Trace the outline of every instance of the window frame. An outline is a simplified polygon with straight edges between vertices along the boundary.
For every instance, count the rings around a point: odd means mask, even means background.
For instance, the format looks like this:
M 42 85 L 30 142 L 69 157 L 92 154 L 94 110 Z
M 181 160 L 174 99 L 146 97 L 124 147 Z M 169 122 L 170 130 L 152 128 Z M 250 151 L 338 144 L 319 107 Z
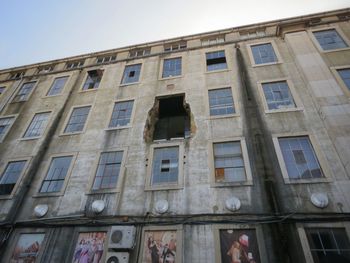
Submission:
M 312 41 L 320 53 L 327 53 L 340 51 L 349 50 L 350 48 L 350 41 L 347 37 L 343 32 L 339 26 L 322 26 L 324 27 L 320 27 L 308 30 L 309 37 L 313 40 Z M 327 30 L 335 30 L 338 34 L 343 40 L 347 45 L 347 47 L 328 50 L 324 50 L 318 41 L 314 34 L 314 32 L 325 31 Z
M 283 60 L 277 46 L 276 42 L 273 40 L 268 40 L 264 41 L 254 42 L 246 44 L 247 49 L 248 51 L 248 55 L 250 59 L 252 68 L 253 67 L 259 67 L 273 65 L 282 64 L 283 62 Z M 252 46 L 264 45 L 265 44 L 271 44 L 276 56 L 277 61 L 273 62 L 266 63 L 256 64 L 253 53 L 252 48 Z
M 302 249 L 306 262 L 314 263 L 309 243 L 307 237 L 306 233 L 305 228 L 313 228 L 317 229 L 324 228 L 333 228 L 331 229 L 338 228 L 343 228 L 345 229 L 345 233 L 349 239 L 350 241 L 350 224 L 347 222 L 333 222 L 331 223 L 307 223 L 303 224 L 299 223 L 296 224 L 297 230 L 302 247 Z
M 64 68 L 66 70 L 76 70 L 81 68 L 84 67 L 86 60 L 87 59 L 78 59 L 80 60 L 76 60 L 68 61 L 66 62 Z M 75 67 L 68 67 L 68 66 L 70 63 L 72 64 L 77 63 L 79 64 Z
M 19 86 L 19 87 L 14 94 L 11 99 L 11 103 L 20 103 L 28 101 L 36 88 L 37 88 L 38 84 L 38 79 L 30 81 L 23 81 Z M 31 90 L 28 94 L 26 99 L 24 100 L 18 101 L 14 101 L 14 99 L 15 99 L 22 88 L 24 84 L 29 83 L 31 83 L 34 82 L 33 88 Z
M 338 66 L 330 67 L 330 69 L 334 76 L 339 86 L 341 87 L 344 94 L 345 95 L 349 97 L 350 100 L 350 88 L 348 88 L 340 75 L 338 71 L 338 70 L 349 69 L 350 71 L 350 64 L 346 64 L 348 65 Z
M 127 129 L 132 127 L 133 120 L 134 120 L 136 104 L 137 100 L 136 98 L 125 98 L 127 99 L 118 100 L 114 100 L 111 107 L 110 108 L 108 113 L 108 117 L 105 126 L 107 128 L 103 129 L 107 131 L 111 130 L 114 130 Z M 113 114 L 113 110 L 116 103 L 128 102 L 129 101 L 133 101 L 133 107 L 132 112 L 130 117 L 130 121 L 128 125 L 122 126 L 113 127 L 109 127 L 109 124 L 111 120 Z
M 139 63 L 125 64 L 123 69 L 121 78 L 119 86 L 122 87 L 124 86 L 135 85 L 139 84 L 141 82 L 143 70 L 142 71 L 143 63 L 141 62 L 137 62 Z M 125 69 L 130 66 L 137 66 L 135 65 L 140 65 L 140 72 L 138 81 L 134 82 L 127 83 L 123 83 L 124 73 L 125 73 Z
M 100 67 L 93 67 L 95 68 L 84 69 L 84 74 L 83 72 L 84 77 L 79 89 L 79 93 L 82 93 L 96 91 L 99 89 L 101 89 L 101 85 L 103 80 L 103 77 L 105 73 L 105 69 Z M 89 76 L 89 72 L 94 71 L 99 71 L 99 70 L 103 72 L 102 75 L 101 79 L 97 88 L 89 89 L 83 90 L 85 89 L 83 89 L 87 80 Z
M 120 148 L 110 148 L 106 150 L 102 151 L 98 151 L 98 158 L 95 158 L 93 165 L 91 168 L 91 175 L 89 180 L 88 187 L 85 192 L 92 195 L 94 194 L 109 193 L 120 193 L 122 190 L 124 183 L 125 178 L 124 178 L 126 170 L 126 166 L 128 150 L 128 147 L 122 147 Z M 122 152 L 123 155 L 122 158 L 119 171 L 118 180 L 115 187 L 114 188 L 102 189 L 98 189 L 94 190 L 92 189 L 96 176 L 98 168 L 99 163 L 102 153 L 109 153 L 112 152 Z
M 145 187 L 145 191 L 166 190 L 178 190 L 183 188 L 184 182 L 184 145 L 182 141 L 177 141 L 175 140 L 170 142 L 164 143 L 155 143 L 150 146 L 150 150 L 148 156 L 146 181 Z M 167 148 L 169 147 L 178 147 L 178 180 L 177 184 L 172 184 L 170 185 L 166 184 L 152 185 L 152 173 L 154 158 L 154 153 L 155 149 L 163 148 Z
M 159 74 L 158 80 L 166 80 L 171 79 L 182 78 L 183 76 L 184 63 L 183 62 L 183 56 L 178 56 L 179 55 L 172 57 L 172 56 L 161 59 Z M 164 65 L 165 60 L 171 60 L 174 59 L 181 59 L 181 74 L 179 75 L 173 76 L 163 77 Z
M 293 83 L 290 79 L 286 78 L 280 78 L 276 79 L 270 79 L 266 80 L 258 81 L 258 89 L 262 102 L 265 114 L 273 113 L 288 112 L 292 112 L 303 111 L 304 109 L 302 105 L 301 100 L 296 91 L 295 87 Z M 269 109 L 263 88 L 263 84 L 275 83 L 276 82 L 286 82 L 293 99 L 295 106 L 294 108 L 274 109 Z
M 147 226 L 143 227 L 141 237 L 140 248 L 140 252 L 137 263 L 143 263 L 144 246 L 145 242 L 145 232 L 152 231 L 176 231 L 176 263 L 182 263 L 183 255 L 183 226 L 181 225 L 166 225 L 162 226 Z
M 267 263 L 268 261 L 267 252 L 265 243 L 264 234 L 261 225 L 236 224 L 218 224 L 213 226 L 214 245 L 215 251 L 215 263 L 221 263 L 221 254 L 220 235 L 220 231 L 223 230 L 237 230 L 237 231 L 246 229 L 249 230 L 255 230 L 256 237 L 258 246 L 261 263 Z
M 206 102 L 207 100 L 206 106 L 207 104 L 206 108 L 208 119 L 219 119 L 224 118 L 239 117 L 240 115 L 240 111 L 239 109 L 240 103 L 238 99 L 237 89 L 233 89 L 231 85 L 225 85 L 227 86 L 222 86 L 212 87 L 208 88 L 208 89 L 205 96 L 206 96 Z M 224 89 L 227 88 L 231 89 L 231 91 L 235 113 L 231 114 L 221 115 L 210 115 L 210 106 L 209 95 L 209 91 L 216 90 Z
M 53 75 L 48 86 L 49 86 L 45 94 L 42 98 L 49 98 L 54 97 L 61 96 L 65 93 L 64 92 L 68 85 L 71 80 L 72 76 L 72 74 L 68 72 L 63 72 L 65 73 L 54 75 Z M 64 78 L 62 77 L 67 77 L 67 78 L 66 82 L 61 91 L 61 93 L 53 95 L 48 95 L 49 92 L 56 79 L 60 78 Z
M 45 133 L 48 127 L 50 126 L 52 118 L 52 111 L 38 111 L 40 112 L 35 112 L 26 124 L 26 127 L 22 133 L 22 134 L 19 140 L 23 141 L 26 140 L 33 140 L 41 138 Z M 49 113 L 49 115 L 46 126 L 45 127 L 43 130 L 42 134 L 39 136 L 29 137 L 25 137 L 25 135 L 34 118 L 37 114 L 41 114 L 43 113 Z
M 17 158 L 11 158 L 5 159 L 5 160 L 0 162 L 0 178 L 1 180 L 2 176 L 6 169 L 9 163 L 11 162 L 26 161 L 26 162 L 20 175 L 19 176 L 17 181 L 13 189 L 12 190 L 11 194 L 7 195 L 0 195 L 0 200 L 12 199 L 15 195 L 23 179 L 27 172 L 29 165 L 31 161 L 32 157 L 19 157 Z
M 13 118 L 14 118 L 12 123 L 8 129 L 5 133 L 3 137 L 1 138 L 0 139 L 0 143 L 4 142 L 4 141 L 8 134 L 14 124 L 16 120 L 19 115 L 20 114 L 14 114 L 10 115 L 0 116 L 0 119 Z
M 47 160 L 46 158 L 46 163 L 43 163 L 40 176 L 37 178 L 39 178 L 38 182 L 39 182 L 35 189 L 35 193 L 32 196 L 36 198 L 38 197 L 57 196 L 62 196 L 64 195 L 74 167 L 78 156 L 78 152 L 68 152 L 66 153 L 61 153 L 51 154 Z M 40 192 L 43 182 L 45 179 L 49 171 L 52 162 L 54 158 L 65 157 L 69 157 L 67 156 L 72 156 L 72 159 L 69 167 L 66 174 L 63 185 L 62 186 L 60 191 L 54 192 Z
M 204 72 L 207 74 L 223 72 L 226 72 L 231 70 L 231 68 L 229 64 L 229 60 L 227 58 L 228 52 L 225 47 L 221 47 L 223 48 L 207 49 L 204 52 Z M 213 70 L 209 71 L 207 68 L 207 54 L 212 53 L 220 52 L 223 51 L 225 55 L 226 64 L 226 68 L 224 69 Z
M 93 104 L 86 104 L 82 105 L 76 105 L 71 107 L 67 115 L 63 124 L 63 126 L 59 135 L 60 136 L 65 136 L 72 135 L 81 134 L 85 133 L 88 121 L 89 121 L 91 114 L 91 112 L 93 108 Z M 71 132 L 65 132 L 66 127 L 74 110 L 74 109 L 79 108 L 87 107 L 90 106 L 90 109 L 85 122 L 84 125 L 83 129 L 81 131 Z
M 272 138 L 279 165 L 280 170 L 285 184 L 301 184 L 308 183 L 306 184 L 315 183 L 327 183 L 332 182 L 332 175 L 330 167 L 324 153 L 314 135 L 307 132 L 296 132 L 293 133 L 272 134 Z M 278 139 L 280 138 L 293 137 L 305 137 L 305 136 L 309 138 L 310 143 L 313 149 L 320 167 L 323 173 L 324 177 L 320 178 L 302 179 L 296 179 L 294 180 L 289 178 L 288 172 L 285 164 L 282 152 Z
M 250 162 L 247 145 L 246 141 L 244 137 L 230 137 L 230 138 L 210 140 L 208 142 L 208 159 L 209 177 L 210 187 L 226 187 L 252 186 L 253 184 L 252 168 Z M 215 182 L 215 169 L 214 144 L 217 143 L 226 143 L 228 142 L 240 142 L 241 149 L 244 165 L 246 177 L 246 180 L 241 182 Z

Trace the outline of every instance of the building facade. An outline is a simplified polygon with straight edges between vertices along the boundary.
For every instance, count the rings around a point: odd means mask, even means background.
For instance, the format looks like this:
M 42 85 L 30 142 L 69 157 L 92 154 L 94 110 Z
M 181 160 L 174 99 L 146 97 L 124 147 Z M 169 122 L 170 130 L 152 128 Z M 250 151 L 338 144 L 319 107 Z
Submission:
M 350 262 L 350 9 L 334 11 L 165 40 L 25 66 L 0 70 L 0 262 L 181 262 L 185 263 L 208 262 L 238 263 L 279 262 Z

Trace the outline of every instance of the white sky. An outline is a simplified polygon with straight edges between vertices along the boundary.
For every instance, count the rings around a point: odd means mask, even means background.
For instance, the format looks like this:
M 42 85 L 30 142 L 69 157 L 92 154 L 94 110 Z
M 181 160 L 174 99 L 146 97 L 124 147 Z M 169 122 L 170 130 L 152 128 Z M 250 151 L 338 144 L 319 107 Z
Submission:
M 214 1 L 204 0 L 179 0 L 175 1 L 145 0 L 60 0 L 53 1 L 42 0 L 0 0 L 0 33 L 2 37 L 0 43 L 0 69 L 23 65 L 55 59 L 152 41 L 221 29 L 284 18 L 350 7 L 350 0 L 267 0 L 263 1 L 251 0 L 218 0 Z

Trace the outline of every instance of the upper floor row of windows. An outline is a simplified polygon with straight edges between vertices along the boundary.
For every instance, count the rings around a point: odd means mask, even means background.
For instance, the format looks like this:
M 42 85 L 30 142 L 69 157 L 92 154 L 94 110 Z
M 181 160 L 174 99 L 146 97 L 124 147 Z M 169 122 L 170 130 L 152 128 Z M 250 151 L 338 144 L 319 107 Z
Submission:
M 314 30 L 313 29 L 312 34 L 316 41 L 319 48 L 323 51 L 342 50 L 340 49 L 348 48 L 350 44 L 345 35 L 335 28 L 328 28 L 330 29 Z M 270 44 L 266 44 L 258 45 L 252 44 L 251 47 L 254 59 L 254 64 L 258 65 L 263 64 L 276 62 L 278 59 L 272 45 Z M 209 37 L 201 39 L 202 46 L 217 45 L 225 43 L 225 35 L 216 35 L 218 36 Z M 187 41 L 180 41 L 164 45 L 164 52 L 168 52 L 182 50 L 187 48 Z M 147 56 L 151 54 L 151 47 L 134 49 L 129 51 L 129 58 L 135 58 Z M 95 64 L 109 63 L 117 60 L 117 53 L 99 56 L 95 60 Z M 83 67 L 85 63 L 85 59 L 79 59 L 81 60 L 70 61 L 66 63 L 65 68 L 68 69 L 73 69 Z M 45 73 L 53 71 L 55 68 L 54 64 L 39 66 L 36 73 Z M 10 80 L 22 78 L 25 74 L 25 70 L 12 72 L 9 77 Z M 260 33 L 257 35 L 261 36 L 263 34 Z

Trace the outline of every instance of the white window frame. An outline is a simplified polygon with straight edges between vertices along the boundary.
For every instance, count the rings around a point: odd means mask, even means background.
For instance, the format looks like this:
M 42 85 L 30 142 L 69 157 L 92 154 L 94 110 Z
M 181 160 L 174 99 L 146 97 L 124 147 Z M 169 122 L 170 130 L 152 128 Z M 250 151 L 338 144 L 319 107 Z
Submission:
M 70 72 L 65 72 L 60 74 L 54 75 L 52 75 L 51 78 L 50 82 L 44 96 L 41 98 L 49 98 L 53 97 L 62 96 L 64 94 L 65 90 L 69 84 L 69 81 L 70 83 L 72 77 L 72 73 Z M 61 93 L 54 95 L 48 95 L 49 92 L 52 86 L 57 78 L 64 78 L 62 77 L 67 77 L 67 78 L 66 82 L 61 91 Z
M 333 74 L 334 75 L 337 82 L 342 89 L 345 95 L 349 97 L 350 100 L 350 89 L 347 87 L 342 78 L 338 72 L 338 70 L 347 69 L 349 69 L 350 71 L 350 64 L 346 64 L 348 65 L 338 66 L 330 67 L 330 69 Z
M 240 115 L 240 102 L 238 98 L 237 89 L 233 88 L 232 85 L 225 85 L 227 86 L 222 86 L 212 87 L 208 88 L 208 90 L 205 95 L 207 103 L 206 104 L 206 110 L 208 118 L 209 119 L 219 119 L 224 118 L 239 117 Z M 220 115 L 216 115 L 212 116 L 211 117 L 210 112 L 209 91 L 223 89 L 224 89 L 227 88 L 231 89 L 232 97 L 235 111 L 236 112 L 232 114 Z
M 213 49 L 206 49 L 204 52 L 204 61 L 203 66 L 204 64 L 204 70 L 205 74 L 213 74 L 222 72 L 226 72 L 230 71 L 232 67 L 231 66 L 229 60 L 227 59 L 228 57 L 229 52 L 228 51 L 225 47 L 217 48 L 216 47 Z M 208 71 L 207 68 L 207 54 L 210 53 L 221 52 L 219 51 L 223 51 L 225 55 L 226 63 L 226 68 L 224 69 L 214 70 Z
M 312 41 L 320 53 L 327 53 L 340 51 L 349 50 L 350 48 L 350 41 L 347 37 L 343 32 L 339 26 L 323 26 L 321 27 L 315 28 L 308 30 L 309 37 L 313 40 Z M 318 41 L 314 35 L 314 32 L 322 31 L 326 31 L 324 30 L 335 30 L 343 40 L 343 41 L 349 46 L 344 48 L 340 48 L 329 50 L 323 50 L 322 46 L 320 45 Z
M 145 191 L 162 190 L 174 190 L 181 189 L 183 188 L 184 180 L 184 158 L 183 160 L 184 152 L 184 146 L 182 141 L 172 141 L 174 142 L 152 144 L 150 147 L 147 170 L 146 182 L 145 187 Z M 152 172 L 154 157 L 154 150 L 157 149 L 161 148 L 176 147 L 174 146 L 178 147 L 179 151 L 178 162 L 178 180 L 177 184 L 174 184 L 168 185 L 169 184 L 152 185 Z
M 258 82 L 258 89 L 262 102 L 265 114 L 271 113 L 290 112 L 299 111 L 303 111 L 304 109 L 302 105 L 303 105 L 300 98 L 297 93 L 295 87 L 290 79 L 286 78 L 280 78 L 276 79 L 272 79 L 264 80 Z M 276 82 L 286 82 L 293 99 L 295 106 L 294 108 L 274 109 L 269 109 L 268 106 L 266 98 L 264 92 L 263 88 L 263 84 L 273 83 Z
M 88 184 L 88 188 L 85 192 L 89 194 L 110 193 L 120 193 L 124 184 L 124 178 L 126 171 L 126 164 L 127 160 L 128 148 L 126 147 L 122 147 L 124 148 L 117 148 L 113 149 L 109 148 L 108 150 L 104 151 L 100 151 L 98 152 L 98 156 L 95 160 L 91 170 L 93 172 L 91 176 Z M 123 154 L 119 172 L 118 179 L 116 186 L 114 188 L 102 189 L 98 189 L 94 190 L 92 189 L 95 179 L 97 172 L 100 159 L 102 154 L 105 153 L 109 153 L 112 152 L 122 152 Z
M 314 262 L 307 237 L 306 233 L 305 228 L 345 228 L 345 232 L 350 240 L 350 223 L 348 222 L 333 222 L 331 223 L 311 223 L 301 224 L 299 223 L 296 225 L 303 251 L 306 261 L 310 263 L 315 263 Z
M 40 169 L 41 173 L 38 178 L 40 178 L 40 180 L 38 180 L 38 184 L 35 190 L 35 194 L 33 194 L 33 197 L 37 197 L 56 196 L 63 196 L 66 190 L 69 181 L 78 156 L 78 152 L 66 152 L 68 153 L 51 154 L 42 165 L 43 169 Z M 65 157 L 69 157 L 67 156 L 72 156 L 72 159 L 69 167 L 66 174 L 63 185 L 62 186 L 60 191 L 56 192 L 40 192 L 40 190 L 45 179 L 49 171 L 52 162 L 54 158 Z
M 320 146 L 314 135 L 307 132 L 296 132 L 294 133 L 272 134 L 272 138 L 275 150 L 278 160 L 283 179 L 285 184 L 299 184 L 308 183 L 306 184 L 315 183 L 325 183 L 332 182 L 332 176 L 331 172 L 330 167 Z M 281 148 L 278 139 L 288 137 L 299 137 L 301 136 L 305 136 L 309 138 L 311 144 L 317 158 L 317 160 L 323 173 L 324 177 L 320 178 L 303 179 L 299 179 L 291 180 L 289 177 L 287 169 L 284 160 Z
M 23 179 L 27 172 L 27 170 L 31 161 L 32 157 L 20 157 L 18 158 L 10 158 L 3 161 L 0 161 L 0 178 L 1 178 L 7 167 L 7 166 L 10 162 L 25 161 L 27 161 L 26 162 L 20 175 L 10 195 L 0 195 L 0 200 L 12 199 L 16 193 Z
M 119 86 L 121 87 L 126 86 L 135 85 L 140 84 L 140 83 L 142 79 L 142 75 L 144 70 L 143 67 L 144 67 L 144 63 L 140 62 L 137 62 L 137 64 L 134 60 L 133 63 L 129 64 L 124 64 L 123 70 L 122 71 L 122 75 L 121 77 Z M 122 84 L 123 80 L 124 74 L 126 67 L 132 66 L 136 66 L 134 65 L 141 65 L 139 78 L 137 82 L 123 83 Z
M 48 127 L 51 126 L 52 115 L 52 111 L 38 111 L 40 112 L 35 112 L 32 116 L 29 121 L 27 121 L 25 130 L 22 133 L 20 140 L 33 140 L 41 138 L 45 133 Z M 49 113 L 49 115 L 46 126 L 45 127 L 43 130 L 42 134 L 39 136 L 29 137 L 25 137 L 25 135 L 36 114 L 40 114 L 43 113 Z
M 276 43 L 274 40 L 266 40 L 268 41 L 264 41 L 252 42 L 246 45 L 248 51 L 248 55 L 250 59 L 252 68 L 253 67 L 259 67 L 273 65 L 279 64 L 283 63 L 283 60 L 279 51 Z M 256 64 L 255 61 L 252 50 L 252 46 L 263 45 L 265 44 L 271 44 L 276 56 L 277 60 L 278 61 L 268 63 Z
M 23 81 L 20 85 L 11 99 L 11 103 L 20 103 L 24 102 L 29 101 L 29 100 L 32 95 L 34 91 L 37 87 L 39 82 L 38 80 L 34 80 L 30 81 Z M 14 101 L 14 100 L 18 94 L 21 89 L 22 89 L 23 85 L 27 83 L 30 83 L 33 82 L 35 83 L 33 87 L 29 93 L 28 94 L 27 98 L 24 100 L 18 101 Z
M 18 114 L 14 114 L 12 115 L 0 116 L 0 119 L 10 118 L 14 118 L 12 124 L 11 124 L 6 132 L 2 138 L 0 138 L 0 143 L 2 143 L 5 139 L 10 131 L 16 120 L 18 116 Z
M 100 67 L 93 67 L 95 68 L 84 69 L 84 77 L 79 89 L 79 93 L 82 93 L 96 91 L 100 89 L 101 89 L 101 85 L 103 85 L 102 80 L 103 82 L 103 77 L 105 73 L 105 69 Z M 103 72 L 102 75 L 98 88 L 83 90 L 83 88 L 88 77 L 88 73 L 91 71 L 97 71 L 99 70 Z
M 137 99 L 135 98 L 125 98 L 127 99 L 117 100 L 113 101 L 112 105 L 109 110 L 108 117 L 105 126 L 107 128 L 103 129 L 107 131 L 110 130 L 115 130 L 131 128 L 134 119 L 136 108 Z M 109 124 L 111 120 L 113 112 L 114 107 L 116 103 L 126 102 L 128 101 L 133 101 L 133 107 L 132 112 L 130 117 L 130 121 L 128 125 L 122 126 L 113 127 L 109 127 Z
M 175 56 L 170 56 L 162 59 L 160 65 L 161 63 L 160 67 L 158 80 L 166 80 L 171 79 L 182 78 L 184 74 L 183 72 L 184 68 L 184 60 L 183 56 L 178 56 L 179 55 Z M 170 60 L 173 59 L 181 59 L 181 74 L 179 75 L 173 76 L 163 77 L 164 63 L 165 60 Z
M 209 182 L 211 187 L 222 187 L 243 186 L 249 186 L 253 185 L 252 169 L 251 168 L 248 151 L 246 141 L 244 137 L 230 137 L 230 138 L 210 140 L 208 142 L 208 159 L 210 174 Z M 245 169 L 246 179 L 246 180 L 242 182 L 216 182 L 215 179 L 215 164 L 214 149 L 213 144 L 218 143 L 225 143 L 228 142 L 240 142 L 240 143 L 242 154 Z
M 264 234 L 262 230 L 261 226 L 257 225 L 237 224 L 219 224 L 217 225 L 213 225 L 213 230 L 215 249 L 215 263 L 221 263 L 221 256 L 220 235 L 220 231 L 223 230 L 237 230 L 237 231 L 245 229 L 251 230 L 255 230 L 256 237 L 260 256 L 261 262 L 262 263 L 268 263 L 267 258 L 268 260 L 267 253 L 265 243 Z
M 65 119 L 63 126 L 59 135 L 60 136 L 66 136 L 70 135 L 81 134 L 85 133 L 87 125 L 87 124 L 89 121 L 91 114 L 92 111 L 94 107 L 93 108 L 93 104 L 85 104 L 83 105 L 76 105 L 71 107 Z M 82 131 L 70 132 L 65 132 L 65 129 L 69 121 L 74 109 L 79 108 L 87 107 L 90 106 L 90 109 L 88 115 L 84 124 L 84 127 Z

